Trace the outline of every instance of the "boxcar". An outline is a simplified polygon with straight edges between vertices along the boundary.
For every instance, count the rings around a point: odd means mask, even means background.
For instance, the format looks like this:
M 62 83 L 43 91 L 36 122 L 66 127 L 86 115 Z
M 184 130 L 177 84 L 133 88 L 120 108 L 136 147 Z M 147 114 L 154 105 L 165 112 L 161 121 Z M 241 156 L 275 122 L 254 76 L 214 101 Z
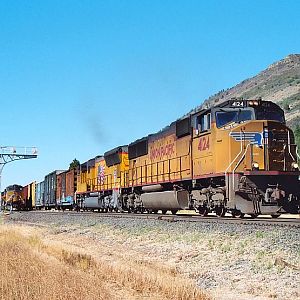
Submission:
M 76 169 L 72 169 L 61 173 L 57 175 L 57 179 L 56 184 L 57 182 L 56 197 L 56 205 L 58 209 L 66 209 L 64 208 L 72 209 L 74 205 L 74 198 L 75 192 L 77 188 L 77 171 Z
M 36 184 L 35 197 L 35 209 L 39 209 L 39 210 L 44 207 L 44 181 L 43 181 Z
M 57 207 L 56 206 L 56 192 L 57 186 L 56 188 L 57 175 L 65 171 L 63 170 L 56 170 L 52 172 L 45 176 L 44 185 L 44 205 L 46 210 Z

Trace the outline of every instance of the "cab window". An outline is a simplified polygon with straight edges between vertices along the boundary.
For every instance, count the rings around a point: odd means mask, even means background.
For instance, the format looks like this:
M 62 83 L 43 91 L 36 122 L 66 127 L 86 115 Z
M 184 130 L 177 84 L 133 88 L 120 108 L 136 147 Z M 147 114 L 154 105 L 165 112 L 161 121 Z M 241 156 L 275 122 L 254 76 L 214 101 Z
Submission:
M 198 130 L 200 132 L 206 131 L 211 129 L 211 113 L 209 113 L 201 115 L 196 118 L 196 130 Z
M 261 108 L 260 107 L 256 109 L 256 119 L 259 120 L 273 120 L 278 121 L 282 123 L 285 123 L 285 120 L 283 111 L 281 110 L 263 108 Z

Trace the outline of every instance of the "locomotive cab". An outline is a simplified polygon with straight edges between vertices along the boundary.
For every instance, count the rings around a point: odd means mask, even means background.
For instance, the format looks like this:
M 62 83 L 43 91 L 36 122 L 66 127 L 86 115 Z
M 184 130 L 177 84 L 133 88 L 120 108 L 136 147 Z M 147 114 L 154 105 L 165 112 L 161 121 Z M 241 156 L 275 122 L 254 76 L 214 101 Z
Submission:
M 293 133 L 285 124 L 284 112 L 281 108 L 272 102 L 257 100 L 240 101 L 234 100 L 212 109 L 215 128 L 215 151 L 216 155 L 215 162 L 216 173 L 225 171 L 227 205 L 230 209 L 254 215 L 263 214 L 271 214 L 275 216 L 282 212 L 296 213 L 299 209 L 299 179 L 298 156 Z
M 11 208 L 15 208 L 19 210 L 25 208 L 25 201 L 23 197 L 22 198 L 22 193 L 23 187 L 19 185 L 16 184 L 8 186 L 5 190 L 4 201 L 6 206 L 11 206 Z

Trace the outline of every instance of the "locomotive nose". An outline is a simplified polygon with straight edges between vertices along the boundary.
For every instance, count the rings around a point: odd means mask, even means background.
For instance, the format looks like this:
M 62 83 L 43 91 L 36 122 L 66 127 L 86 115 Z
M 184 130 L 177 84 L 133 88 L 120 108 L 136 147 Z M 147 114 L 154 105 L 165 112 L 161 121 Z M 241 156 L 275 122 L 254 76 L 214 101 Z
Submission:
M 268 137 L 266 140 L 266 145 L 269 170 L 294 171 L 298 169 L 298 162 L 297 164 L 298 157 L 297 152 L 294 135 L 292 131 L 287 127 L 283 124 L 276 122 L 268 122 L 267 127 L 268 133 Z

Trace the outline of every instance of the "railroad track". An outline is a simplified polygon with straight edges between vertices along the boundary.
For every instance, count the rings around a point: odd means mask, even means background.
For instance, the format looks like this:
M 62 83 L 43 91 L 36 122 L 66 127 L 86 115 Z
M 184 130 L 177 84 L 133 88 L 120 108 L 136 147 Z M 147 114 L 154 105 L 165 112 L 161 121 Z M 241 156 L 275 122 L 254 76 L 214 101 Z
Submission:
M 281 217 L 277 219 L 274 219 L 266 217 L 259 217 L 254 219 L 250 218 L 233 218 L 229 216 L 222 217 L 218 217 L 211 215 L 204 217 L 198 215 L 184 214 L 173 215 L 169 214 L 152 214 L 130 213 L 131 214 L 111 212 L 106 213 L 74 211 L 32 211 L 30 212 L 20 212 L 27 214 L 48 214 L 52 216 L 58 215 L 62 216 L 63 215 L 69 216 L 68 215 L 92 216 L 98 218 L 117 218 L 138 219 L 159 220 L 169 222 L 191 222 L 214 223 L 227 223 L 246 225 L 252 224 L 254 225 L 269 226 L 292 227 L 296 228 L 300 228 L 300 218 L 287 218 Z M 15 213 L 21 213 L 19 212 L 12 212 Z

